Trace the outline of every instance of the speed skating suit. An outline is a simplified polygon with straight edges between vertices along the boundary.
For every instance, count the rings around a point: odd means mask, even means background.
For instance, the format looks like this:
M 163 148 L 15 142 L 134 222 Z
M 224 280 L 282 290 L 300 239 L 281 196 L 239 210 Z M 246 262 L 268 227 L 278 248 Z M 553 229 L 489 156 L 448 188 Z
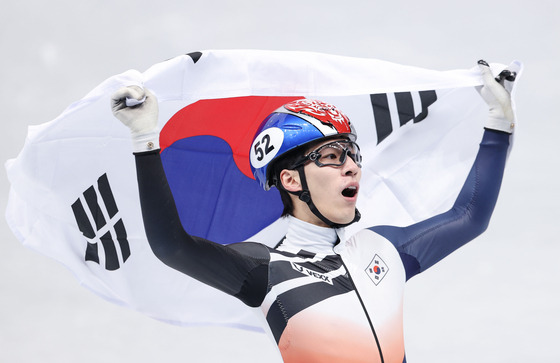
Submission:
M 488 224 L 499 193 L 509 142 L 509 134 L 491 130 L 485 130 L 476 159 L 454 204 L 449 211 L 407 227 L 379 226 L 365 229 L 348 238 L 339 238 L 343 233 L 334 229 L 315 226 L 290 217 L 287 235 L 276 249 L 250 242 L 223 245 L 187 234 L 182 227 L 164 171 L 158 151 L 135 153 L 143 216 L 148 240 L 155 255 L 167 265 L 239 299 L 250 307 L 260 308 L 268 324 L 267 330 L 274 338 L 285 362 L 405 362 L 403 334 L 403 297 L 405 281 L 425 270 L 484 231 Z

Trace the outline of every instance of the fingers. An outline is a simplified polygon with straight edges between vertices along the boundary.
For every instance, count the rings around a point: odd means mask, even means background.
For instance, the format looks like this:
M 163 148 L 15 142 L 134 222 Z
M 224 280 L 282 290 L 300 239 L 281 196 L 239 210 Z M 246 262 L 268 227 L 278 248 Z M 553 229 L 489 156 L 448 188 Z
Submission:
M 487 62 L 480 60 L 478 63 L 484 85 L 478 90 L 489 107 L 489 115 L 486 127 L 497 130 L 512 133 L 515 120 L 515 116 L 512 108 L 511 99 L 511 95 L 508 89 L 511 89 L 512 83 L 515 78 L 516 72 L 507 68 L 501 72 L 499 76 L 495 78 Z
M 489 65 L 486 61 L 482 60 L 478 61 L 479 68 L 481 72 L 484 83 L 489 86 L 495 80 Z
M 113 110 L 117 111 L 122 109 L 128 106 L 134 106 L 133 102 L 127 102 L 127 100 L 137 100 L 136 104 L 138 104 L 145 99 L 146 95 L 146 91 L 142 87 L 134 85 L 121 88 L 114 93 L 111 98 L 111 102 Z
M 506 68 L 495 78 L 490 67 L 488 63 L 483 60 L 479 60 L 478 63 L 484 85 L 487 90 L 492 93 L 497 97 L 503 97 L 502 93 L 507 92 L 509 97 L 509 89 L 511 89 L 511 84 L 515 79 L 517 73 Z M 508 87 L 505 87 L 505 80 L 509 81 Z
M 511 63 L 508 67 L 504 69 L 494 78 L 489 65 L 486 61 L 482 60 L 478 61 L 479 68 L 483 76 L 485 83 L 489 86 L 491 85 L 490 78 L 493 77 L 495 81 L 502 85 L 506 87 L 506 89 L 511 88 L 511 84 L 507 86 L 505 81 L 514 82 L 518 74 L 518 70 L 519 66 L 517 62 Z

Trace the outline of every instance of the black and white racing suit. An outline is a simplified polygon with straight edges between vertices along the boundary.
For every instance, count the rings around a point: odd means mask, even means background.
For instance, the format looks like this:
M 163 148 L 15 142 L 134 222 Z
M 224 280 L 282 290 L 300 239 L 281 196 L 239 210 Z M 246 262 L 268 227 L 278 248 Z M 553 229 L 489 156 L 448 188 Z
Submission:
M 223 245 L 187 234 L 182 227 L 164 172 L 158 151 L 136 154 L 137 170 L 144 222 L 149 242 L 156 256 L 169 266 L 237 298 L 250 307 L 260 308 L 285 362 L 401 362 L 405 360 L 403 333 L 403 295 L 405 281 L 425 270 L 484 231 L 487 226 L 498 196 L 509 143 L 509 134 L 486 129 L 475 161 L 454 205 L 449 211 L 407 227 L 378 226 L 363 230 L 348 238 L 342 237 L 343 231 L 315 226 L 291 217 L 287 236 L 275 250 L 262 244 L 247 242 Z

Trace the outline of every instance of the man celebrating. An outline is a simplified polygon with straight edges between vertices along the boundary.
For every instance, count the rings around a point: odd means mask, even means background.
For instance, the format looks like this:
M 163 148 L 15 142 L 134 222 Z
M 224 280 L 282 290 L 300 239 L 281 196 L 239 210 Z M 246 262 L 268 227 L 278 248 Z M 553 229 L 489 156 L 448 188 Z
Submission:
M 320 101 L 306 99 L 290 102 L 272 113 L 263 121 L 255 136 L 250 153 L 251 166 L 255 177 L 264 189 L 278 188 L 284 204 L 284 216 L 289 219 L 288 233 L 275 248 L 252 242 L 223 245 L 188 234 L 182 227 L 160 159 L 157 123 L 157 101 L 151 91 L 132 86 L 117 91 L 112 98 L 113 114 L 131 129 L 137 167 L 137 175 L 145 229 L 152 250 L 161 261 L 173 268 L 239 299 L 249 306 L 260 308 L 267 323 L 265 327 L 274 339 L 285 362 L 405 362 L 402 315 L 404 283 L 413 276 L 425 270 L 484 231 L 487 226 L 498 196 L 514 119 L 510 96 L 502 84 L 515 80 L 515 75 L 507 72 L 494 79 L 487 63 L 479 61 L 484 83 L 480 93 L 489 106 L 489 117 L 476 160 L 452 208 L 448 211 L 407 227 L 374 226 L 347 237 L 343 228 L 361 217 L 356 207 L 361 177 L 361 156 L 356 133 L 349 118 L 334 106 Z M 127 99 L 140 101 L 133 105 Z

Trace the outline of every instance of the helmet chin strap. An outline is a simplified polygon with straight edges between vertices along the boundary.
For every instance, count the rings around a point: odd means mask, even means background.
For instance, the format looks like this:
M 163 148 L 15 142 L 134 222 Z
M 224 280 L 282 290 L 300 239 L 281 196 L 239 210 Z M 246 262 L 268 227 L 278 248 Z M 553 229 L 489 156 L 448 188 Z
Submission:
M 314 204 L 312 200 L 306 180 L 304 170 L 302 165 L 296 169 L 299 174 L 302 187 L 301 191 L 294 192 L 288 191 L 290 193 L 298 196 L 300 200 L 306 203 L 314 215 L 318 217 L 322 221 L 330 227 L 335 228 L 340 228 L 345 227 L 351 224 L 360 220 L 361 216 L 360 212 L 356 208 L 354 219 L 348 223 L 340 224 L 333 222 L 321 214 Z

